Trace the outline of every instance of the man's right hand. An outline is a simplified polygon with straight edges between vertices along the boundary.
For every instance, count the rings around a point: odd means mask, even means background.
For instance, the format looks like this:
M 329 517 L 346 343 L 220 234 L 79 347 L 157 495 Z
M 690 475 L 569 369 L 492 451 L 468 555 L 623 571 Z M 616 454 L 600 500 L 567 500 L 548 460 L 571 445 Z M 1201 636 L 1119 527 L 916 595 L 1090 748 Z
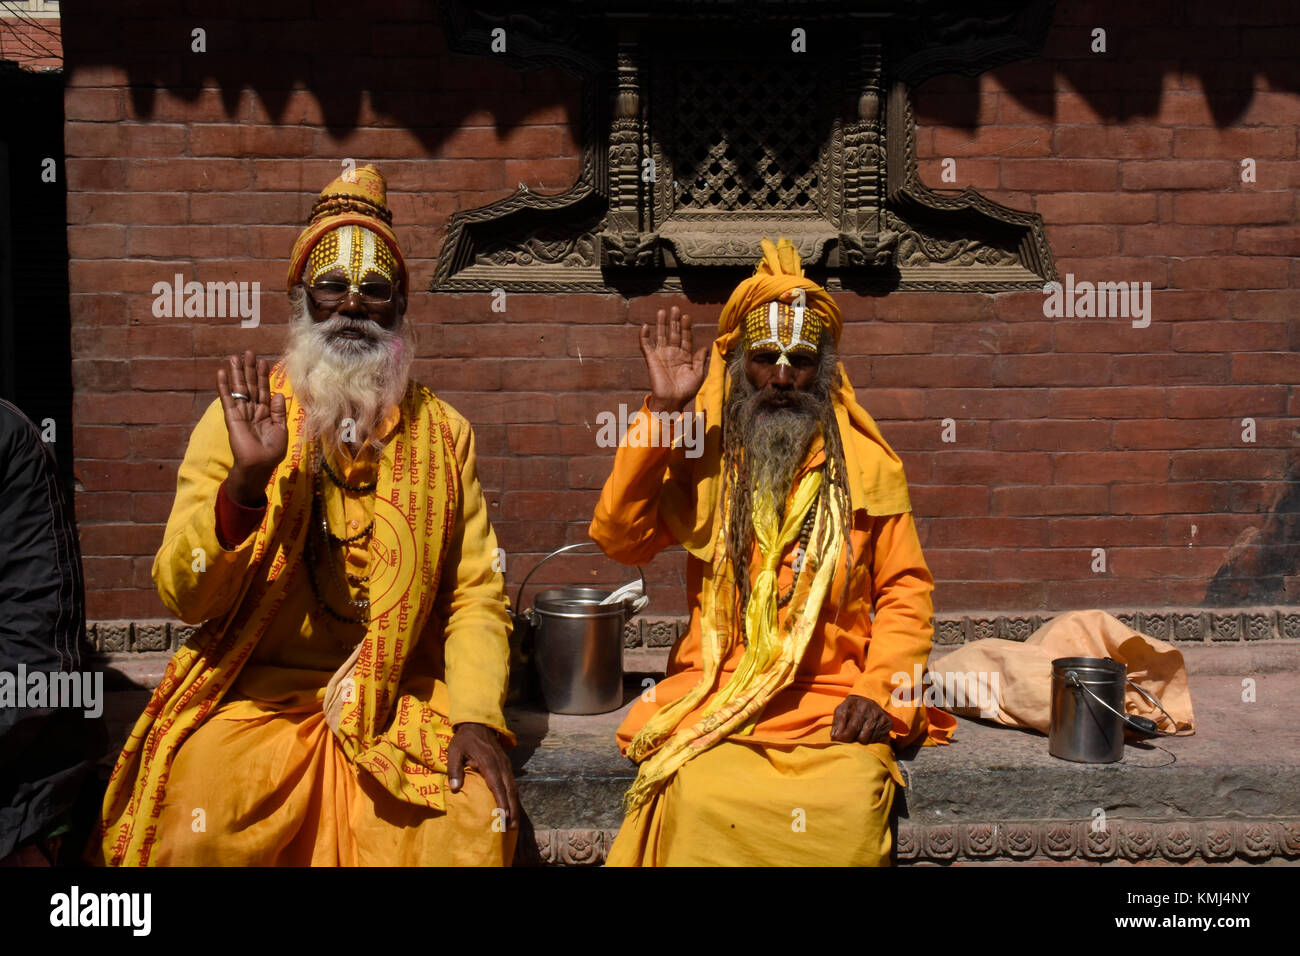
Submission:
M 699 390 L 704 380 L 709 346 L 705 345 L 698 352 L 694 352 L 690 318 L 674 306 L 668 316 L 662 308 L 656 314 L 656 333 L 651 333 L 648 325 L 643 325 L 640 334 L 640 344 L 649 372 L 652 395 L 648 404 L 651 412 L 681 412 Z
M 271 394 L 269 383 L 269 367 L 266 359 L 256 360 L 253 350 L 246 350 L 242 363 L 233 355 L 229 357 L 229 366 L 217 369 L 218 390 L 224 411 L 234 463 L 227 479 L 227 490 L 237 503 L 251 507 L 261 505 L 265 486 L 287 451 L 288 437 L 285 401 L 283 394 Z M 247 400 L 233 398 L 232 392 L 248 395 Z

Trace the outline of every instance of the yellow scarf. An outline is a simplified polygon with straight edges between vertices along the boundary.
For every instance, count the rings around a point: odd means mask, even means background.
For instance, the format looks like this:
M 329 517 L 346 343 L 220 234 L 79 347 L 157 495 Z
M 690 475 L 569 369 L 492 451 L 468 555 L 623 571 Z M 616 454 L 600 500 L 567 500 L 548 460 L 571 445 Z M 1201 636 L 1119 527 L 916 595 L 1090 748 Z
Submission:
M 703 710 L 696 724 L 671 732 L 713 689 L 735 639 L 729 624 L 734 582 L 725 547 L 718 541 L 703 580 L 700 612 L 704 675 L 693 690 L 651 717 L 628 747 L 627 756 L 642 765 L 624 801 L 629 812 L 649 800 L 685 762 L 734 733 L 750 735 L 768 702 L 791 683 L 810 640 L 841 555 L 844 538 L 837 503 L 819 510 L 809 539 L 811 548 L 795 581 L 786 628 L 777 629 L 777 574 L 785 550 L 794 542 L 809 511 L 815 506 L 824 481 L 821 469 L 803 476 L 778 530 L 773 503 L 763 500 L 755 510 L 754 527 L 761 565 L 745 609 L 746 631 L 749 643 L 734 674 Z M 820 554 L 812 553 L 829 519 L 831 532 Z
M 402 423 L 384 449 L 377 480 L 374 531 L 371 542 L 370 624 L 360 647 L 355 673 L 356 693 L 344 704 L 335 738 L 348 758 L 399 800 L 439 810 L 445 809 L 446 747 L 452 731 L 446 717 L 399 688 L 406 663 L 433 609 L 461 490 L 452 434 L 446 413 L 432 392 L 412 381 L 402 401 Z M 250 570 L 228 615 L 206 622 L 169 662 L 164 676 L 131 733 L 110 778 L 98 830 L 102 863 L 148 865 L 171 762 L 186 737 L 217 708 L 274 619 L 291 585 L 306 573 L 303 556 L 313 498 L 302 439 L 305 411 L 294 397 L 282 361 L 270 375 L 271 390 L 285 394 L 290 452 L 279 465 L 267 487 L 267 511 L 254 539 Z

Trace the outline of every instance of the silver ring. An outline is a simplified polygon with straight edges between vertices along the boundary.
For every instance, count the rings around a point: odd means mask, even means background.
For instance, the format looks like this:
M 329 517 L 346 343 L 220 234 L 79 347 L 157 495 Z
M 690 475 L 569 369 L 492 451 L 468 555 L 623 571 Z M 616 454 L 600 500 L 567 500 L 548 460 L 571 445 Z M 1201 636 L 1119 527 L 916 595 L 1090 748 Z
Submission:
M 236 392 L 231 393 L 232 398 L 240 400 L 248 401 L 250 400 L 249 396 Z

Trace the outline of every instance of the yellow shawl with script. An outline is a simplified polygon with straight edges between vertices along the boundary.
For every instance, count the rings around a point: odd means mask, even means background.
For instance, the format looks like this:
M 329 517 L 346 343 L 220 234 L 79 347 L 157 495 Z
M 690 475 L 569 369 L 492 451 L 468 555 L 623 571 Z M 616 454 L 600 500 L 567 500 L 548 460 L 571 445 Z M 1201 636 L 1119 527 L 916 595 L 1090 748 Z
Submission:
M 377 480 L 371 592 L 385 598 L 372 604 L 370 621 L 355 667 L 356 693 L 344 704 L 336 737 L 346 756 L 401 801 L 444 810 L 446 770 L 439 739 L 452 736 L 447 718 L 399 688 L 406 662 L 433 609 L 461 489 L 452 433 L 446 412 L 431 391 L 413 382 L 402 401 L 402 421 L 383 453 Z M 302 436 L 305 412 L 293 395 L 282 361 L 270 374 L 271 390 L 285 395 L 290 450 L 268 483 L 266 516 L 255 534 L 249 572 L 228 614 L 206 622 L 171 659 L 162 680 L 131 733 L 110 778 L 98 831 L 102 861 L 111 865 L 148 864 L 172 759 L 188 735 L 217 707 L 273 621 L 289 588 L 305 570 L 303 558 L 313 495 Z

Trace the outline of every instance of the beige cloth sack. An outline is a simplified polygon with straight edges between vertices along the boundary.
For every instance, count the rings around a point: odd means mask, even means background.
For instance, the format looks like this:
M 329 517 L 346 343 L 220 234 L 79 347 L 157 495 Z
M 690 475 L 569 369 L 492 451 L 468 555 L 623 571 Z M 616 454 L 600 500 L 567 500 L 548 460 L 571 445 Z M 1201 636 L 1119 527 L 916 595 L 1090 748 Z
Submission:
M 977 688 L 977 693 L 964 692 L 964 700 L 954 700 L 950 693 L 938 706 L 962 716 L 981 716 L 1009 726 L 1034 729 L 1047 735 L 1050 729 L 1052 660 L 1065 657 L 1109 657 L 1126 665 L 1129 679 L 1160 700 L 1181 731 L 1194 732 L 1194 717 L 1183 656 L 1174 646 L 1133 630 L 1105 611 L 1095 609 L 1061 613 L 1022 642 L 993 638 L 970 642 L 930 666 L 931 680 L 937 688 Z M 1126 713 L 1153 719 L 1161 731 L 1172 731 L 1168 720 L 1132 687 L 1126 687 Z M 982 708 L 974 705 L 976 700 L 992 705 Z
M 350 656 L 331 677 L 325 689 L 322 707 L 328 725 L 337 737 L 343 704 L 354 700 L 356 691 L 355 672 L 363 642 L 358 642 Z

